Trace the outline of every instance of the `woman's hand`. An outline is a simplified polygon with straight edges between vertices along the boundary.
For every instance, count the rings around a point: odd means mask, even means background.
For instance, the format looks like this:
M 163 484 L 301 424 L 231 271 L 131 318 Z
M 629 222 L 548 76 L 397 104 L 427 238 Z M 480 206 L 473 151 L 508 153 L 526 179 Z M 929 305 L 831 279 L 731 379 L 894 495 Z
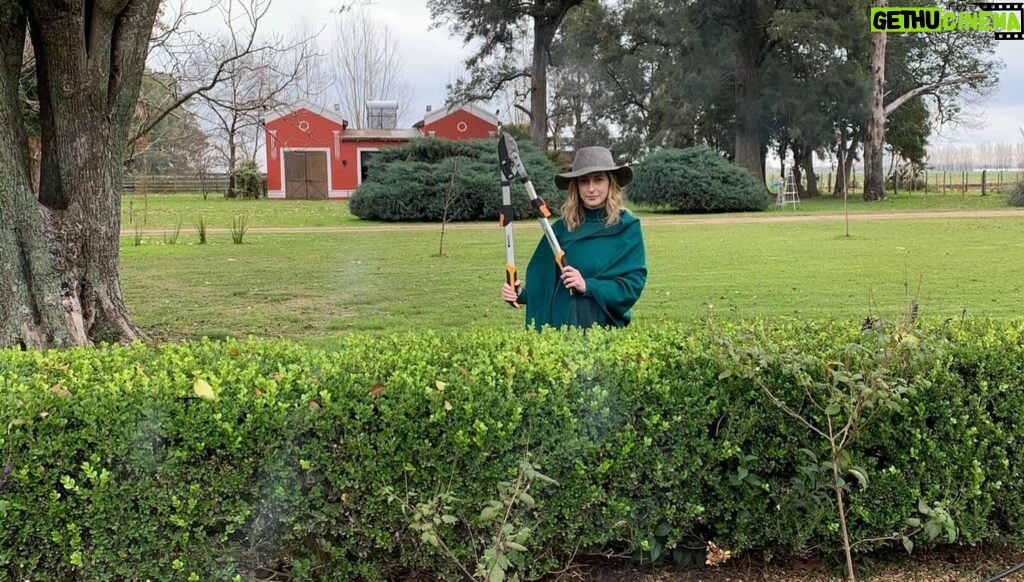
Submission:
M 518 287 L 514 288 L 506 282 L 503 286 L 502 293 L 502 297 L 506 302 L 515 303 L 518 298 Z
M 576 269 L 567 265 L 563 270 L 561 276 L 562 281 L 565 287 L 571 290 L 575 289 L 579 294 L 585 294 L 587 290 L 586 282 L 581 273 Z

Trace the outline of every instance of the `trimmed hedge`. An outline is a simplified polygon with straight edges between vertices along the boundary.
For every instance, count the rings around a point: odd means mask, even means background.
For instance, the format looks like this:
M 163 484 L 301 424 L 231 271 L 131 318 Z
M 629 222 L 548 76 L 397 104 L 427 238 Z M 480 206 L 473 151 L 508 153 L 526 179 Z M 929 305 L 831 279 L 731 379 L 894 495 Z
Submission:
M 388 221 L 440 221 L 444 219 L 447 204 L 447 219 L 455 221 L 480 220 L 496 220 L 500 212 L 502 201 L 497 149 L 498 139 L 453 141 L 436 138 L 413 139 L 404 147 L 382 149 L 369 160 L 368 178 L 354 193 L 350 202 L 350 211 L 359 218 Z M 565 200 L 565 193 L 554 186 L 555 167 L 550 160 L 527 140 L 519 138 L 517 145 L 536 192 L 556 214 Z M 533 216 L 524 185 L 515 180 L 512 185 L 512 199 L 516 218 L 527 218 Z
M 757 211 L 767 209 L 769 198 L 765 186 L 744 169 L 728 161 L 706 145 L 682 149 L 664 149 L 652 153 L 636 166 L 634 183 L 629 187 L 630 199 L 638 203 L 666 207 L 678 212 L 689 213 L 711 213 Z
M 919 501 L 951 513 L 960 543 L 1021 543 L 1024 515 L 1024 323 L 969 322 L 927 327 L 911 342 L 848 323 L 777 323 L 725 329 L 664 326 L 578 332 L 484 331 L 380 337 L 350 335 L 331 353 L 280 341 L 204 342 L 149 348 L 140 345 L 90 350 L 0 353 L 0 450 L 13 469 L 0 481 L 0 580 L 231 580 L 252 575 L 260 567 L 287 572 L 296 580 L 455 579 L 453 563 L 410 530 L 410 518 L 383 493 L 386 485 L 415 504 L 449 491 L 457 523 L 439 525 L 442 538 L 463 561 L 473 563 L 473 539 L 487 539 L 489 530 L 474 519 L 502 481 L 510 480 L 525 457 L 558 482 L 530 490 L 537 505 L 526 517 L 533 530 L 516 571 L 533 576 L 567 561 L 575 550 L 619 549 L 682 562 L 694 558 L 683 549 L 709 540 L 738 554 L 752 549 L 785 552 L 814 546 L 833 551 L 840 544 L 833 513 L 817 522 L 793 484 L 800 476 L 803 448 L 823 458 L 824 444 L 778 411 L 748 377 L 730 375 L 729 348 L 759 354 L 758 376 L 794 403 L 805 398 L 794 377 L 825 383 L 838 368 L 877 373 L 917 391 L 901 409 L 881 412 L 850 451 L 856 464 L 867 468 L 870 485 L 846 499 L 853 540 L 889 536 L 918 514 Z M 878 354 L 894 345 L 914 355 L 879 367 Z M 750 330 L 768 328 L 757 340 Z

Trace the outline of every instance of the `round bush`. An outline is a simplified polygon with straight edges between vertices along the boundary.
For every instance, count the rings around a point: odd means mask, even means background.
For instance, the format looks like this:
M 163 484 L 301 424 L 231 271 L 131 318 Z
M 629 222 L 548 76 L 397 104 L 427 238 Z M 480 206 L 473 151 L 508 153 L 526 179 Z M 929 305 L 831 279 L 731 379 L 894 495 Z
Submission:
M 498 164 L 497 139 L 455 141 L 431 138 L 413 140 L 403 147 L 383 149 L 370 160 L 367 178 L 351 198 L 350 209 L 355 216 L 365 219 L 392 221 L 438 221 L 497 220 L 502 205 L 501 178 Z M 564 202 L 565 194 L 554 186 L 555 165 L 526 139 L 517 139 L 519 150 L 536 192 L 556 213 Z M 524 219 L 533 215 L 523 183 L 514 182 L 511 187 L 515 218 Z
M 668 149 L 657 151 L 636 166 L 634 183 L 629 187 L 630 199 L 638 203 L 667 207 L 675 211 L 689 213 L 712 213 L 763 210 L 768 206 L 769 200 L 765 187 L 747 171 L 721 157 L 712 149 L 701 146 L 683 149 Z
M 232 173 L 234 179 L 236 195 L 247 199 L 257 199 L 265 196 L 263 175 L 258 166 L 256 161 L 252 159 L 246 159 L 237 164 Z
M 1015 188 L 1010 195 L 1008 199 L 1008 205 L 1016 207 L 1024 207 L 1024 183 L 1019 183 Z

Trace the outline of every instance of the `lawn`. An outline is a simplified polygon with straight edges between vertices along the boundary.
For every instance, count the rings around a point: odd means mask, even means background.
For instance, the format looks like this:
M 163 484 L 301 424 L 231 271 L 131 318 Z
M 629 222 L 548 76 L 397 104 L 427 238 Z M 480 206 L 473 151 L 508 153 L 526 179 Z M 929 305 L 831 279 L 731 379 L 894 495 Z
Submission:
M 138 323 L 156 338 L 169 339 L 207 335 L 248 335 L 319 338 L 355 331 L 389 332 L 401 330 L 497 326 L 512 329 L 522 324 L 523 314 L 499 301 L 504 259 L 501 228 L 483 224 L 447 231 L 444 257 L 437 257 L 440 227 L 390 231 L 363 229 L 321 233 L 247 234 L 243 245 L 233 245 L 229 234 L 210 234 L 210 245 L 196 245 L 194 234 L 183 235 L 177 245 L 164 244 L 160 236 L 144 237 L 139 247 L 127 236 L 122 243 L 122 276 L 128 304 Z M 638 323 L 666 320 L 692 321 L 710 314 L 726 318 L 782 317 L 861 319 L 867 315 L 896 316 L 915 298 L 923 314 L 949 318 L 967 314 L 1006 318 L 1024 313 L 1024 216 L 1000 218 L 940 218 L 852 222 L 849 238 L 841 221 L 671 225 L 650 219 L 645 226 L 650 274 L 647 289 L 634 311 Z M 517 222 L 517 261 L 523 268 L 539 237 L 539 228 L 531 222 Z M 345 204 L 325 203 L 340 214 Z
M 126 194 L 122 200 L 122 229 L 125 234 L 133 236 L 136 228 L 144 232 L 171 235 L 180 223 L 182 236 L 192 236 L 201 218 L 209 229 L 229 229 L 234 218 L 246 215 L 249 228 L 332 227 L 354 227 L 377 226 L 379 222 L 361 220 L 351 214 L 346 201 L 294 201 L 262 199 L 258 200 L 228 200 L 214 194 L 204 200 L 200 194 L 145 194 Z M 1007 209 L 1006 195 L 997 193 L 981 196 L 979 192 L 941 194 L 936 192 L 891 194 L 888 200 L 868 203 L 857 194 L 848 199 L 849 210 L 852 214 L 944 210 Z M 773 205 L 766 212 L 737 214 L 743 216 L 778 213 L 799 214 L 840 214 L 844 212 L 843 200 L 829 196 L 803 200 L 798 209 L 775 210 Z M 658 218 L 676 216 L 646 207 L 631 205 L 640 217 Z

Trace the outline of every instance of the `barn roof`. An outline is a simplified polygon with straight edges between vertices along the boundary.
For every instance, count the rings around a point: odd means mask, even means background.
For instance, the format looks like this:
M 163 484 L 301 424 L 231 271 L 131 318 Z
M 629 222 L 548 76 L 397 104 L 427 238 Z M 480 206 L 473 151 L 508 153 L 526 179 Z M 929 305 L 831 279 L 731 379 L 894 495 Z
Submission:
M 443 108 L 428 114 L 422 121 L 415 124 L 415 127 L 421 127 L 424 125 L 433 123 L 449 115 L 458 111 L 465 111 L 483 120 L 496 126 L 500 123 L 496 116 L 477 106 L 472 104 L 466 104 L 459 107 Z
M 388 140 L 393 139 L 406 140 L 423 137 L 422 133 L 415 129 L 347 129 L 342 136 L 342 140 L 346 141 L 361 140 Z
M 324 106 L 302 99 L 291 104 L 281 106 L 274 111 L 265 116 L 264 123 L 269 123 L 293 113 L 301 109 L 306 109 L 315 114 L 337 123 L 344 127 L 348 126 L 349 122 L 340 116 L 338 113 L 331 111 Z

